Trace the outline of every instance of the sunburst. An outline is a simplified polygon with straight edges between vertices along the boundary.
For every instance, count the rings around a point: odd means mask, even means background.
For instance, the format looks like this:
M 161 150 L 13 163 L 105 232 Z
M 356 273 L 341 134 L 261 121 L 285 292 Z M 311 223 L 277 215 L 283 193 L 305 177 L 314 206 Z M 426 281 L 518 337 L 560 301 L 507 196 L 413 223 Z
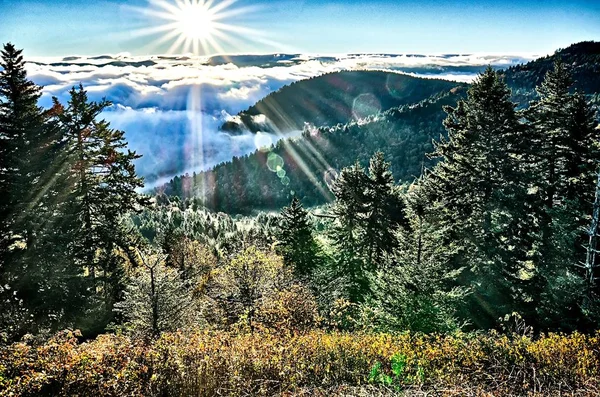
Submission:
M 223 44 L 235 48 L 239 47 L 236 37 L 242 37 L 248 41 L 255 41 L 269 44 L 267 39 L 261 38 L 261 33 L 253 29 L 228 22 L 235 19 L 239 21 L 242 17 L 247 18 L 259 9 L 255 6 L 235 7 L 236 0 L 149 0 L 147 8 L 134 7 L 135 11 L 147 17 L 152 18 L 152 27 L 139 29 L 133 33 L 140 36 L 161 35 L 152 44 L 157 47 L 170 42 L 168 53 L 192 53 L 196 55 L 205 55 L 224 52 Z

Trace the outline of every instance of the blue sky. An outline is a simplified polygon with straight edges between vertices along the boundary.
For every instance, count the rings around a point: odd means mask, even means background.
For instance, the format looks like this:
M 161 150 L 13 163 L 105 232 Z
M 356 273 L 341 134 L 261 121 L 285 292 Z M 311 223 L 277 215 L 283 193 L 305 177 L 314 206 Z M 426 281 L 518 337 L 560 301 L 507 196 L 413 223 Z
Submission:
M 481 52 L 546 54 L 577 41 L 588 40 L 600 40 L 600 0 L 493 1 L 452 1 L 448 0 L 430 1 L 377 0 L 373 1 L 342 0 L 278 0 L 262 1 L 238 0 L 230 9 L 253 7 L 251 11 L 224 20 L 226 24 L 252 29 L 253 33 L 244 32 L 233 35 L 234 43 L 218 42 L 226 52 L 371 53 L 452 53 Z M 146 0 L 0 0 L 0 42 L 12 41 L 19 47 L 25 48 L 28 56 L 49 56 L 86 55 L 127 52 L 136 55 L 167 52 L 173 40 L 157 44 L 162 34 L 138 35 L 136 31 L 159 25 L 160 20 L 134 10 L 135 7 L 150 9 L 154 7 Z

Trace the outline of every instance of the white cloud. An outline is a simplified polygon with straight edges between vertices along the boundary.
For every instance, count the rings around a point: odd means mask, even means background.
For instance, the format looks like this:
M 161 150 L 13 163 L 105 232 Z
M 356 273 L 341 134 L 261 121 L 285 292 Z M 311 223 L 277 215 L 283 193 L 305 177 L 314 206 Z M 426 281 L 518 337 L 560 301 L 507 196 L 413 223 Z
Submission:
M 219 132 L 218 128 L 222 123 L 270 93 L 292 82 L 335 71 L 358 69 L 400 71 L 420 76 L 444 78 L 459 81 L 471 81 L 477 72 L 489 64 L 504 67 L 530 60 L 533 56 L 481 55 L 440 55 L 418 56 L 401 55 L 287 56 L 232 56 L 229 63 L 226 56 L 213 58 L 165 56 L 135 57 L 122 54 L 117 56 L 83 57 L 69 57 L 58 59 L 38 59 L 28 65 L 29 77 L 44 87 L 42 106 L 50 106 L 53 95 L 65 104 L 68 99 L 68 92 L 73 85 L 83 84 L 92 100 L 108 99 L 116 105 L 104 114 L 114 127 L 124 130 L 131 147 L 144 156 L 137 164 L 140 173 L 152 179 L 172 176 L 187 171 L 202 169 L 250 152 L 268 142 L 276 141 L 279 137 L 262 135 L 257 139 L 254 135 L 246 134 L 232 136 Z

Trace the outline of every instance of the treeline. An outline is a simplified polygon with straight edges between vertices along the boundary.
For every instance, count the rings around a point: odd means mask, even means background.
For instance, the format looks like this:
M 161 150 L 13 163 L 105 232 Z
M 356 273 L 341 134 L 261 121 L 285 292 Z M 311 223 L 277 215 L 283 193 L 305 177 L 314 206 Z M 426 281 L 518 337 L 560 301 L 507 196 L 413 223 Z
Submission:
M 530 101 L 536 99 L 537 95 L 536 87 L 541 84 L 547 74 L 553 67 L 554 62 L 559 61 L 569 65 L 575 81 L 575 88 L 581 92 L 591 96 L 597 100 L 597 96 L 600 91 L 600 49 L 600 42 L 588 41 L 574 44 L 564 49 L 559 49 L 555 53 L 521 65 L 512 66 L 503 72 L 506 82 L 513 92 L 513 97 L 521 106 L 525 106 Z
M 222 127 L 223 131 L 238 132 L 246 130 L 279 133 L 302 130 L 306 122 L 319 126 L 331 126 L 359 118 L 363 118 L 391 108 L 422 101 L 437 93 L 448 91 L 460 84 L 444 80 L 419 78 L 393 72 L 371 71 L 343 71 L 330 73 L 292 83 L 268 95 L 246 110 L 239 113 L 236 121 L 226 122 Z
M 466 88 L 458 88 L 438 94 L 416 104 L 402 106 L 346 124 L 317 128 L 308 125 L 300 138 L 281 140 L 268 150 L 259 150 L 247 156 L 237 157 L 208 171 L 177 177 L 164 187 L 157 190 L 159 194 L 184 198 L 197 197 L 203 205 L 212 210 L 230 213 L 249 214 L 256 210 L 274 210 L 286 205 L 293 196 L 300 197 L 305 205 L 312 206 L 330 202 L 333 198 L 329 187 L 341 169 L 357 161 L 364 165 L 368 164 L 370 156 L 376 151 L 382 150 L 391 161 L 393 174 L 402 181 L 410 181 L 419 176 L 423 168 L 434 164 L 425 154 L 433 150 L 433 142 L 445 133 L 442 123 L 444 117 L 443 106 L 453 104 L 466 93 Z
M 363 166 L 367 166 L 370 155 L 381 149 L 390 160 L 394 174 L 400 181 L 409 182 L 421 175 L 421 169 L 434 164 L 425 155 L 433 150 L 432 140 L 437 140 L 446 133 L 441 124 L 444 117 L 442 107 L 458 100 L 465 90 L 465 85 L 428 79 L 420 79 L 392 73 L 357 71 L 335 73 L 295 83 L 271 94 L 246 111 L 240 113 L 242 123 L 252 131 L 269 130 L 278 132 L 304 128 L 304 133 L 300 139 L 287 139 L 269 149 L 284 160 L 283 171 L 269 170 L 268 154 L 259 152 L 223 163 L 206 172 L 175 177 L 163 188 L 166 194 L 187 198 L 193 196 L 200 197 L 208 208 L 219 211 L 248 214 L 256 208 L 275 210 L 289 201 L 291 191 L 307 205 L 317 205 L 333 200 L 327 188 L 331 175 L 351 164 L 358 158 Z M 569 68 L 574 78 L 574 88 L 586 95 L 589 101 L 596 106 L 600 103 L 598 98 L 600 75 L 600 42 L 582 42 L 522 65 L 514 66 L 500 72 L 512 91 L 512 99 L 522 110 L 538 97 L 536 89 L 557 60 L 564 62 Z M 352 111 L 353 100 L 362 93 L 373 94 L 381 104 L 382 114 L 366 116 L 357 122 Z M 274 122 L 261 121 L 260 125 L 253 125 L 254 116 L 262 114 Z M 231 122 L 230 131 L 239 130 L 240 124 Z
M 575 88 L 584 93 L 588 94 L 592 94 L 600 92 L 600 82 L 597 77 L 600 72 L 600 42 L 590 41 L 579 42 L 566 48 L 557 50 L 554 54 L 539 58 L 528 63 L 509 67 L 503 74 L 509 87 L 515 90 L 519 88 L 532 91 L 543 82 L 547 73 L 552 70 L 555 62 L 560 61 L 570 66 L 573 74 Z
M 520 111 L 501 75 L 490 68 L 478 77 L 464 98 L 444 108 L 447 115 L 443 122 L 448 135 L 437 144 L 429 157 L 438 161 L 410 185 L 397 185 L 385 153 L 377 152 L 365 169 L 360 162 L 343 169 L 330 185 L 334 204 L 307 212 L 296 196 L 282 212 L 279 223 L 272 223 L 277 252 L 282 256 L 284 267 L 292 269 L 295 280 L 309 290 L 325 327 L 384 331 L 411 330 L 427 332 L 494 328 L 525 332 L 588 330 L 596 329 L 599 314 L 597 242 L 599 205 L 596 194 L 600 136 L 595 110 L 576 89 L 567 65 L 557 61 L 537 90 L 539 99 Z M 180 212 L 195 213 L 191 207 L 202 205 L 197 197 L 173 202 L 159 195 L 163 208 L 175 205 Z M 252 322 L 261 312 L 257 306 L 249 305 L 243 320 Z
M 99 119 L 100 113 L 110 104 L 106 102 L 90 102 L 82 86 L 71 89 L 69 102 L 63 105 L 55 99 L 52 109 L 42 109 L 37 105 L 42 89 L 27 79 L 22 52 L 8 43 L 3 47 L 0 64 L 0 250 L 0 331 L 2 340 L 28 333 L 52 331 L 68 326 L 76 326 L 86 330 L 102 329 L 113 316 L 112 306 L 117 299 L 122 288 L 123 256 L 127 255 L 129 236 L 121 226 L 121 219 L 132 211 L 136 211 L 145 201 L 134 191 L 144 185 L 134 170 L 133 161 L 140 156 L 128 150 L 123 131 L 111 129 L 108 123 Z

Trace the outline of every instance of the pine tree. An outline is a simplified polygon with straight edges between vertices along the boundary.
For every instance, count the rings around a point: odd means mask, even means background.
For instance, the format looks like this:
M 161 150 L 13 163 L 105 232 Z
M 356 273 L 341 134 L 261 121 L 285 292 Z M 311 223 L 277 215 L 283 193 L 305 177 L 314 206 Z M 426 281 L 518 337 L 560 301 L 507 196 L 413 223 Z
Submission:
M 540 325 L 546 328 L 559 329 L 573 329 L 580 318 L 580 302 L 584 283 L 583 274 L 578 275 L 574 268 L 585 255 L 584 250 L 587 240 L 584 230 L 588 227 L 588 220 L 592 210 L 596 171 L 600 159 L 599 142 L 600 137 L 594 112 L 582 94 L 573 92 L 574 83 L 569 68 L 558 60 L 537 89 L 539 97 L 524 113 L 528 122 L 531 141 L 529 158 L 532 164 L 530 168 L 532 190 L 536 192 L 536 204 L 532 209 L 538 237 L 534 246 L 537 290 L 534 300 L 539 302 L 537 310 Z
M 22 238 L 27 238 L 27 231 L 21 218 L 22 213 L 28 208 L 28 200 L 36 173 L 32 171 L 31 167 L 36 167 L 39 159 L 35 155 L 39 148 L 35 146 L 39 141 L 38 135 L 42 135 L 43 123 L 43 111 L 37 106 L 37 102 L 41 95 L 41 88 L 37 86 L 27 78 L 22 52 L 9 43 L 5 45 L 1 53 L 0 92 L 0 182 L 3 193 L 0 199 L 0 233 L 3 241 L 7 244 L 18 235 Z
M 135 190 L 143 186 L 142 179 L 136 175 L 133 161 L 140 156 L 129 150 L 122 131 L 111 129 L 108 121 L 98 120 L 100 113 L 111 104 L 106 101 L 89 103 L 86 91 L 81 87 L 71 89 L 69 104 L 57 116 L 64 139 L 65 167 L 65 174 L 62 181 L 66 193 L 61 215 L 61 228 L 64 235 L 69 236 L 67 246 L 72 262 L 87 272 L 92 291 L 102 292 L 97 297 L 102 299 L 95 306 L 102 305 L 105 309 L 105 314 L 110 315 L 115 296 L 119 295 L 118 278 L 113 276 L 118 273 L 125 262 L 115 255 L 116 250 L 125 250 L 129 244 L 127 233 L 120 227 L 123 217 L 131 212 L 138 211 L 146 202 Z
M 393 176 L 390 170 L 390 163 L 386 162 L 382 152 L 377 152 L 370 160 L 367 196 L 364 211 L 365 220 L 363 244 L 367 259 L 371 263 L 379 263 L 385 254 L 392 252 L 396 245 L 395 233 L 398 226 L 404 222 L 404 205 L 398 189 L 395 185 Z
M 445 231 L 445 244 L 456 244 L 457 254 L 453 260 L 457 267 L 467 267 L 460 282 L 474 285 L 466 315 L 479 326 L 490 327 L 501 316 L 516 309 L 520 310 L 526 301 L 528 248 L 529 242 L 526 200 L 526 186 L 520 161 L 523 156 L 524 134 L 513 104 L 510 100 L 511 92 L 496 72 L 489 68 L 479 76 L 469 90 L 467 99 L 459 101 L 455 108 L 447 107 L 448 118 L 443 122 L 448 132 L 448 139 L 443 139 L 438 143 L 432 156 L 442 159 L 428 175 L 425 183 L 428 195 L 436 204 L 439 213 L 438 228 Z
M 532 153 L 535 158 L 538 171 L 537 178 L 541 186 L 542 199 L 546 208 L 552 209 L 557 199 L 564 196 L 567 181 L 564 177 L 567 167 L 565 159 L 569 144 L 570 104 L 572 100 L 571 89 L 573 85 L 573 80 L 566 66 L 560 60 L 554 63 L 554 69 L 548 72 L 545 79 L 537 89 L 540 100 L 532 102 L 526 114 L 530 122 L 532 138 Z
M 9 43 L 4 46 L 1 53 L 0 90 L 0 189 L 2 193 L 0 197 L 0 282 L 3 292 L 1 297 L 5 311 L 12 313 L 8 321 L 13 323 L 9 332 L 16 334 L 23 332 L 28 325 L 22 322 L 25 317 L 18 315 L 27 313 L 28 323 L 48 315 L 46 299 L 38 300 L 41 291 L 45 291 L 44 284 L 53 279 L 36 256 L 38 241 L 43 238 L 44 225 L 53 220 L 48 218 L 48 210 L 47 193 L 50 189 L 48 168 L 52 158 L 52 139 L 54 130 L 45 124 L 49 114 L 36 105 L 41 95 L 41 89 L 28 79 L 22 52 Z
M 300 277 L 305 277 L 310 276 L 319 264 L 319 247 L 313 235 L 313 232 L 308 213 L 303 207 L 299 199 L 294 197 L 290 205 L 282 209 L 280 228 L 278 235 L 279 243 L 279 252 L 282 256 L 286 265 L 292 266 L 296 275 Z
M 595 178 L 600 157 L 600 132 L 595 111 L 591 104 L 587 102 L 585 95 L 575 92 L 571 99 L 570 108 L 568 149 L 565 154 L 565 175 L 567 182 L 565 197 L 565 201 L 573 203 L 579 211 L 588 212 L 590 203 L 594 200 L 594 190 Z
M 378 268 L 383 258 L 392 252 L 396 244 L 395 232 L 405 221 L 404 206 L 398 189 L 394 184 L 393 176 L 389 170 L 390 165 L 384 159 L 383 153 L 377 152 L 371 160 L 368 175 L 358 163 L 343 170 L 333 186 L 333 192 L 336 198 L 333 211 L 337 221 L 331 235 L 337 250 L 337 266 L 347 285 L 349 299 L 354 302 L 362 301 L 371 293 L 370 278 Z
M 397 244 L 392 254 L 385 259 L 386 266 L 378 271 L 371 304 L 377 309 L 379 327 L 388 330 L 408 330 L 426 332 L 452 331 L 460 328 L 457 312 L 465 297 L 466 288 L 456 286 L 456 280 L 463 269 L 451 269 L 450 261 L 455 252 L 454 244 L 444 244 L 443 238 L 445 233 L 435 225 L 435 215 L 420 180 L 411 185 L 406 195 L 407 226 L 397 230 Z
M 333 210 L 336 221 L 330 232 L 331 239 L 336 250 L 334 257 L 334 263 L 337 287 L 342 290 L 351 302 L 362 302 L 369 293 L 371 289 L 369 277 L 372 263 L 368 263 L 357 249 L 360 245 L 361 219 L 360 214 L 364 212 L 368 183 L 364 168 L 357 164 L 342 170 L 332 189 L 336 198 Z

